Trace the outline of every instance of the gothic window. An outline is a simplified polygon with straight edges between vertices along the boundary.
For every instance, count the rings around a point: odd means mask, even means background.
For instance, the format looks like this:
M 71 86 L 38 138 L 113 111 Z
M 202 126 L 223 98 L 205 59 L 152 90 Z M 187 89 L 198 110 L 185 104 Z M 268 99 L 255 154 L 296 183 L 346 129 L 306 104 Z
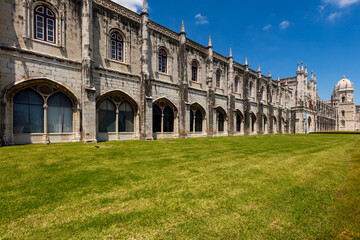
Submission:
M 174 112 L 172 108 L 171 107 L 167 105 L 163 108 L 160 108 L 157 104 L 153 104 L 153 132 L 174 132 Z
M 200 132 L 202 131 L 202 127 L 203 117 L 201 112 L 198 108 L 195 112 L 192 110 L 190 110 L 190 132 Z M 195 130 L 194 128 L 195 125 Z
M 123 39 L 119 33 L 113 32 L 111 35 L 111 40 L 110 38 L 111 44 L 111 59 L 123 62 L 123 58 L 124 46 Z
M 234 92 L 238 93 L 238 89 L 239 81 L 238 77 L 236 77 L 234 83 Z
M 108 99 L 104 99 L 99 105 L 99 132 L 116 132 L 116 107 L 114 103 L 110 100 Z
M 191 74 L 192 80 L 192 81 L 197 82 L 198 74 L 198 65 L 196 61 L 192 61 L 191 71 L 192 75 Z
M 342 97 L 342 103 L 345 103 L 346 99 L 345 97 Z
M 220 88 L 221 75 L 220 70 L 217 70 L 216 73 L 216 87 L 219 88 Z
M 73 126 L 72 127 L 73 119 L 73 105 L 70 99 L 62 93 L 58 92 L 52 96 L 48 100 L 48 104 L 47 125 L 49 133 L 67 133 L 72 132 Z
M 133 108 L 129 102 L 128 101 L 124 101 L 120 106 L 119 109 L 119 118 L 118 116 L 119 122 L 119 132 L 134 132 L 134 112 Z
M 250 82 L 249 87 L 249 95 L 251 98 L 253 89 L 253 84 L 254 83 Z
M 345 115 L 345 111 L 343 109 L 342 114 L 343 118 Z
M 56 27 L 55 22 L 56 24 L 55 16 L 54 12 L 45 6 L 39 6 L 35 8 L 34 13 L 34 21 L 35 25 L 34 29 L 35 33 L 34 34 L 36 39 L 52 43 L 56 43 L 56 39 L 55 37 L 56 31 Z
M 159 66 L 158 68 L 159 72 L 166 73 L 167 73 L 167 54 L 165 50 L 164 49 L 160 49 L 158 53 L 158 60 L 159 60 L 158 62 Z
M 13 130 L 14 134 L 39 133 L 44 133 L 44 107 L 43 109 L 44 102 L 43 98 L 37 93 L 33 89 L 28 88 L 18 93 L 14 96 L 13 121 Z
M 47 89 L 43 96 L 39 92 L 35 90 L 37 88 L 28 88 L 19 92 L 14 96 L 13 121 L 13 130 L 14 134 L 43 133 L 69 133 L 73 132 L 73 103 L 66 95 L 58 91 L 51 95 L 52 91 L 50 88 L 45 87 L 42 89 Z M 44 126 L 47 126 L 47 132 Z M 46 120 L 43 116 L 47 116 Z
M 220 111 L 218 109 L 217 113 L 218 117 L 217 115 L 218 121 L 218 132 L 223 132 L 224 130 L 224 123 L 225 119 L 224 114 Z

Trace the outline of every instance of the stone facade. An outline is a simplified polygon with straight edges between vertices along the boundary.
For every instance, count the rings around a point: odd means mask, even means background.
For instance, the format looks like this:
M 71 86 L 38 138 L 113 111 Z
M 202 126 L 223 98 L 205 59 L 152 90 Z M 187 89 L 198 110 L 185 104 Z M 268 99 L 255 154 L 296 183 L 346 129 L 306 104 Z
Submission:
M 246 60 L 243 65 L 234 61 L 231 50 L 228 57 L 223 56 L 214 51 L 210 37 L 208 46 L 204 46 L 187 38 L 183 23 L 179 33 L 170 30 L 150 20 L 145 6 L 140 15 L 108 0 L 4 0 L 0 9 L 0 144 L 18 144 L 75 141 L 93 142 L 111 140 L 172 138 L 179 137 L 224 136 L 283 133 L 304 133 L 337 129 L 337 106 L 324 103 L 317 94 L 316 76 L 312 76 L 308 83 L 307 67 L 299 64 L 295 77 L 273 80 L 270 73 L 265 77 L 261 72 L 260 65 L 257 71 L 250 69 Z M 43 98 L 43 119 L 41 123 L 41 132 L 14 130 L 19 124 L 15 116 L 14 109 L 20 106 L 13 98 L 28 88 Z M 50 98 L 57 93 L 63 93 L 72 103 L 72 116 L 68 116 L 72 125 L 72 131 L 65 132 L 60 130 L 53 132 L 48 130 L 54 117 L 49 104 Z M 40 24 L 35 12 L 40 5 L 54 13 L 54 31 L 47 29 L 47 35 L 55 34 L 53 42 L 38 40 L 36 25 Z M 107 99 L 117 108 L 113 110 L 114 124 L 109 131 L 102 130 L 101 123 L 105 116 L 99 106 Z M 132 115 L 125 121 L 131 120 L 129 129 L 123 130 L 121 119 L 125 113 L 120 108 L 125 101 L 131 107 Z M 121 41 L 121 59 L 114 59 L 115 49 L 120 52 L 113 42 L 113 36 L 118 36 Z M 165 66 L 161 59 L 161 53 L 166 55 Z M 32 111 L 30 107 L 25 117 Z

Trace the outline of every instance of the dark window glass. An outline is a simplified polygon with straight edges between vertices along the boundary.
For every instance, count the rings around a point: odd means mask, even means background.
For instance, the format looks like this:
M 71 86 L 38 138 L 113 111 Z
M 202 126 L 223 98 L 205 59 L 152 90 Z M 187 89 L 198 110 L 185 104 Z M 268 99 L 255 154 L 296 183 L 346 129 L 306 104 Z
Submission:
M 35 33 L 35 38 L 41 40 L 53 43 L 55 43 L 55 36 L 56 30 L 55 23 L 55 16 L 53 12 L 48 8 L 44 6 L 39 6 L 35 8 L 34 15 L 34 19 L 35 25 L 34 29 Z
M 241 131 L 241 117 L 239 113 L 236 115 L 236 131 L 239 132 Z
M 122 103 L 119 108 L 119 132 L 134 132 L 134 112 L 133 108 L 129 102 L 126 101 Z
M 220 80 L 221 77 L 219 69 L 216 73 L 216 87 L 220 88 L 220 82 L 221 78 Z
M 342 111 L 342 116 L 345 116 L 345 111 Z
M 159 60 L 159 72 L 166 73 L 167 71 L 167 54 L 165 50 L 161 49 L 160 49 L 158 54 Z
M 237 94 L 238 90 L 238 82 L 239 82 L 238 78 L 235 78 L 234 86 L 234 90 Z
M 121 36 L 117 33 L 112 33 L 111 36 L 111 59 L 119 61 L 123 61 L 123 40 Z
M 62 93 L 58 92 L 49 98 L 48 102 L 48 106 L 47 125 L 49 133 L 58 133 L 73 132 L 73 105 L 70 99 Z
M 218 130 L 219 132 L 223 132 L 224 130 L 224 116 L 219 110 L 218 113 Z
M 161 132 L 161 123 L 162 113 L 161 109 L 157 105 L 153 105 L 153 132 Z
M 37 133 L 44 133 L 44 107 L 43 109 L 44 102 L 42 97 L 37 93 L 31 89 L 28 88 L 18 93 L 14 96 L 13 121 L 13 130 L 14 134 Z
M 342 97 L 342 103 L 345 103 L 346 99 L 345 97 Z
M 192 64 L 192 81 L 196 82 L 197 80 L 198 70 L 198 66 L 196 61 L 193 61 Z
M 251 115 L 252 119 L 251 132 L 254 132 L 255 130 L 255 126 L 256 118 L 254 114 Z
M 174 130 L 174 113 L 170 106 L 165 106 L 163 114 L 164 114 L 163 121 L 163 131 L 166 132 L 173 132 Z
M 190 110 L 190 132 L 193 132 L 194 120 L 194 114 L 192 110 Z
M 108 99 L 104 99 L 99 105 L 99 132 L 116 132 L 116 108 L 114 103 Z
M 202 124 L 203 120 L 201 111 L 199 110 L 198 109 L 195 113 L 195 131 L 197 132 L 201 132 L 202 130 Z

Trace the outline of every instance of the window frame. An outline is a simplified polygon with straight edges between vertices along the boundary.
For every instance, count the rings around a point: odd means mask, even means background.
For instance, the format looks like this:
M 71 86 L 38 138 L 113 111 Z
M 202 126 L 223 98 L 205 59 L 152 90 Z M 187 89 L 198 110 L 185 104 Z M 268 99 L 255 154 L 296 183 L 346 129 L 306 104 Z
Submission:
M 168 53 L 165 48 L 160 48 L 158 51 L 158 71 L 161 73 L 167 74 L 168 72 Z
M 37 40 L 52 44 L 57 44 L 57 21 L 55 12 L 52 9 L 45 5 L 39 5 L 34 8 L 33 12 L 34 16 L 34 23 L 33 27 L 34 31 L 34 39 Z M 38 17 L 42 18 L 42 38 L 38 37 L 38 23 L 37 19 Z M 50 33 L 49 25 L 50 27 L 49 21 L 52 21 L 52 33 L 53 41 L 49 40 Z M 41 8 L 43 9 L 42 13 L 37 10 L 39 9 Z M 51 12 L 52 16 L 49 14 Z
M 111 31 L 109 39 L 110 47 L 110 58 L 111 60 L 123 63 L 126 61 L 124 61 L 125 57 L 124 55 L 125 49 L 125 44 L 124 37 L 120 32 L 116 31 Z M 113 58 L 113 42 L 115 42 L 115 58 Z M 119 59 L 119 54 L 120 50 L 118 49 L 121 49 L 121 59 Z M 115 39 L 114 40 L 113 35 L 115 35 Z M 118 45 L 121 44 L 120 46 Z
M 198 82 L 198 73 L 199 65 L 197 61 L 195 60 L 193 60 L 191 64 L 191 80 L 194 82 Z
M 215 87 L 217 88 L 221 88 L 221 71 L 219 70 L 217 70 L 215 76 Z

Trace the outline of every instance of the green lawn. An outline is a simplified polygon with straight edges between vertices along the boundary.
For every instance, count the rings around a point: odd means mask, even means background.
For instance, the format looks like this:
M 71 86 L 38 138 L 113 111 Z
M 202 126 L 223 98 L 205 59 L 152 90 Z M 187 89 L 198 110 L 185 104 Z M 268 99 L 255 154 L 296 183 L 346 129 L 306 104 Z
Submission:
M 5 147 L 0 148 L 0 239 L 184 239 L 360 239 L 360 135 L 321 135 L 277 135 L 144 141 L 109 142 L 94 144 L 75 143 Z

